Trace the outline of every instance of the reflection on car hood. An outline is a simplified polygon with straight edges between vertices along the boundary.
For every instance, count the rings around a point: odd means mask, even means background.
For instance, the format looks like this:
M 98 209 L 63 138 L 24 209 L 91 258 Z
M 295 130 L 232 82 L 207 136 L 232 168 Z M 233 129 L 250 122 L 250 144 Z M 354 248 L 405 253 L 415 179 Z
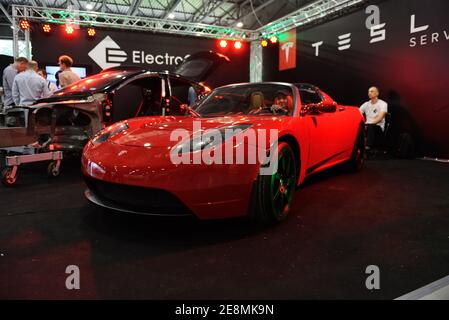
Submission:
M 250 117 L 246 116 L 239 116 L 212 118 L 195 118 L 184 116 L 176 117 L 153 117 L 137 118 L 128 121 L 129 128 L 126 131 L 111 138 L 111 142 L 122 145 L 144 147 L 172 147 L 182 140 L 182 136 L 190 136 L 202 130 L 216 129 L 238 124 L 252 124 L 259 129 L 266 128 L 282 128 L 286 121 L 290 121 L 291 117 L 280 117 L 266 116 L 268 117 L 254 116 Z

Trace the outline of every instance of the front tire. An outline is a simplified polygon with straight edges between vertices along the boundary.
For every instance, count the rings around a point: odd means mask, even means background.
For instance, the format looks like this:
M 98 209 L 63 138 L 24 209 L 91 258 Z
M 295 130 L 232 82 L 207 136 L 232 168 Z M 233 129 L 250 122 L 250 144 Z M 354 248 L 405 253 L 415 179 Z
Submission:
M 273 174 L 269 175 L 263 175 L 259 174 L 254 186 L 251 207 L 251 217 L 257 221 L 265 223 L 277 223 L 285 220 L 290 212 L 297 181 L 297 168 L 295 155 L 289 144 L 285 142 L 280 142 L 274 154 L 278 160 L 277 170 L 273 170 Z M 269 162 L 272 164 L 273 159 Z

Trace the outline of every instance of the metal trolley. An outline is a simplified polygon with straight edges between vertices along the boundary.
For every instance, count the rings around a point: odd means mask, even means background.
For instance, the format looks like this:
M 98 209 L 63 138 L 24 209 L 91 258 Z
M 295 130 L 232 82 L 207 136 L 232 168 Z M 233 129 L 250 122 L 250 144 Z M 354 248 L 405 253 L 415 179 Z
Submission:
M 2 184 L 8 187 L 12 186 L 16 183 L 18 175 L 18 167 L 23 164 L 39 162 L 46 161 L 51 161 L 47 167 L 47 173 L 49 177 L 59 177 L 61 170 L 61 160 L 63 159 L 63 155 L 62 151 L 51 151 L 47 152 L 39 153 L 39 148 L 29 147 L 23 147 L 24 153 L 10 156 L 6 155 L 4 161 L 5 167 L 1 173 L 1 180 Z M 32 153 L 27 154 L 28 150 L 32 150 Z M 15 153 L 17 151 L 12 151 Z
M 51 177 L 59 177 L 61 170 L 61 162 L 63 158 L 63 151 L 53 151 L 48 148 L 50 140 L 41 144 L 37 142 L 29 143 L 35 140 L 35 136 L 29 133 L 27 127 L 27 122 L 25 122 L 25 128 L 21 127 L 8 127 L 4 126 L 0 128 L 0 157 L 1 179 L 2 184 L 8 187 L 13 186 L 17 181 L 18 173 L 18 169 L 20 165 L 24 164 L 47 161 L 51 161 L 47 167 L 47 174 Z

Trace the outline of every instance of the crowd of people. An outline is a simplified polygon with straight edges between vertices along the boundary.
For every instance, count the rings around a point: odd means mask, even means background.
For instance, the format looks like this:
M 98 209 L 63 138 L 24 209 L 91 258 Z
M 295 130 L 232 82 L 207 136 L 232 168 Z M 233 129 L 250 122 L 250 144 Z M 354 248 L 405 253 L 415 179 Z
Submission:
M 48 97 L 59 88 L 64 88 L 81 79 L 76 73 L 71 70 L 73 63 L 73 59 L 67 55 L 63 55 L 58 58 L 59 70 L 55 75 L 57 83 L 50 82 L 47 78 L 47 73 L 44 68 L 40 69 L 37 62 L 23 57 L 17 58 L 14 63 L 5 68 L 3 73 L 4 107 L 7 108 L 29 106 L 39 99 Z

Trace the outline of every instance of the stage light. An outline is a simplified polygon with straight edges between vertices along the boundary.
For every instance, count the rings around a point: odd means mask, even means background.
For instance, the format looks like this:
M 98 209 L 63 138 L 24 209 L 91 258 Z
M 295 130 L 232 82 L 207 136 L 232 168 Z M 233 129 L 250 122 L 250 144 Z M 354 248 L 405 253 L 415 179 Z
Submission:
M 47 23 L 46 23 L 42 25 L 42 29 L 44 33 L 50 33 L 52 30 L 51 25 Z
M 92 10 L 93 8 L 93 4 L 89 3 L 87 4 L 86 5 L 86 9 L 88 10 Z
M 89 28 L 88 27 L 87 32 L 88 37 L 95 37 L 96 33 L 96 32 L 95 28 Z
M 219 45 L 221 48 L 226 48 L 228 44 L 226 40 L 220 40 Z
M 172 13 L 170 13 L 168 17 L 170 19 L 174 19 L 175 17 L 176 16 Z
M 72 35 L 74 33 L 74 29 L 73 26 L 70 25 L 66 25 L 65 27 L 65 31 L 67 35 Z
M 23 30 L 29 30 L 30 26 L 30 24 L 28 20 L 21 20 L 19 24 L 20 28 Z
M 274 44 L 278 42 L 278 38 L 274 35 L 270 38 L 271 43 Z
M 236 26 L 238 28 L 242 28 L 244 24 L 243 25 L 243 21 L 242 23 L 241 21 L 237 23 Z
M 261 46 L 263 47 L 267 47 L 268 45 L 268 41 L 265 39 L 264 38 L 261 42 Z
M 240 41 L 236 41 L 234 44 L 235 49 L 241 49 L 242 47 L 242 42 Z

